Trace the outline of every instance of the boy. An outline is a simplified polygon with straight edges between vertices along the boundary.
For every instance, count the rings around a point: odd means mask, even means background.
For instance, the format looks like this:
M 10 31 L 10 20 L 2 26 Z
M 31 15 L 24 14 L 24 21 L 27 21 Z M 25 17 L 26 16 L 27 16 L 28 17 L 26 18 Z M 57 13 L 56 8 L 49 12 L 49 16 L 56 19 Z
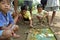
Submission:
M 16 20 L 14 22 L 13 19 L 9 11 L 10 9 L 10 5 L 9 0 L 0 0 L 0 39 L 4 39 L 12 37 L 18 37 L 20 36 L 15 34 L 15 33 L 18 29 L 18 26 L 16 25 L 14 25 Z
M 29 8 L 29 10 L 32 16 L 32 6 L 33 0 L 24 0 L 24 4 L 28 6 Z
M 33 27 L 32 23 L 32 19 L 29 11 L 27 11 L 27 5 L 22 5 L 21 8 L 20 17 L 25 21 L 29 21 L 30 23 L 30 27 Z
M 39 21 L 43 21 L 41 20 L 47 17 L 49 23 L 48 14 L 48 12 L 44 10 L 43 9 L 43 5 L 42 4 L 38 4 L 37 7 L 37 14 L 36 15 Z

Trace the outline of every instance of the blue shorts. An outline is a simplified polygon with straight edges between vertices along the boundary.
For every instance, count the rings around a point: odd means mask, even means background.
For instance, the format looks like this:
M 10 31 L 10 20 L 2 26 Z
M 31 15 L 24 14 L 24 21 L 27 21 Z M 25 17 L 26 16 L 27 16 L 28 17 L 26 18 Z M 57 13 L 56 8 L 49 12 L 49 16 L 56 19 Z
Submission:
M 3 30 L 0 30 L 0 36 L 2 36 L 3 32 Z

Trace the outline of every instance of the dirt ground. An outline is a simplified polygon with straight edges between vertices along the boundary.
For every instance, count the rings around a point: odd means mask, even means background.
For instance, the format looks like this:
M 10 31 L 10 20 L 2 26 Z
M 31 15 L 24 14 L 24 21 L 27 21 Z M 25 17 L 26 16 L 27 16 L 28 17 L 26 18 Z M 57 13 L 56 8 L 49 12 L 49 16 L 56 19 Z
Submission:
M 50 27 L 54 33 L 57 39 L 58 40 L 60 40 L 60 12 L 58 11 L 55 17 L 53 23 L 55 24 L 51 27 Z M 16 39 L 13 40 L 26 40 L 27 38 L 27 36 L 26 31 L 27 33 L 29 29 L 30 29 L 28 24 L 23 24 L 22 22 L 17 24 L 21 27 L 19 27 L 19 31 L 17 32 L 20 36 L 20 38 Z M 38 24 L 34 25 L 34 28 L 39 28 L 48 27 L 46 26 L 42 26 Z M 37 20 L 33 19 L 35 20 L 34 23 L 35 24 Z M 48 14 L 51 16 L 52 13 Z

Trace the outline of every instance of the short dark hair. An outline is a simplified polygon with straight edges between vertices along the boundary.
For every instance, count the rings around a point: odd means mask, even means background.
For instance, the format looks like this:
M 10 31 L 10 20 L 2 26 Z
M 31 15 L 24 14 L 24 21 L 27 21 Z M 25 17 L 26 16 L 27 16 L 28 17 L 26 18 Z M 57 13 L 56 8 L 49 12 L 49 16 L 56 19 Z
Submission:
M 22 5 L 21 8 L 21 10 L 27 10 L 27 5 Z
M 0 2 L 2 1 L 4 0 L 0 0 Z
M 38 8 L 43 8 L 43 5 L 42 4 L 38 4 L 37 7 Z
M 10 0 L 5 0 L 8 1 L 10 4 Z M 0 0 L 1 3 L 3 0 Z

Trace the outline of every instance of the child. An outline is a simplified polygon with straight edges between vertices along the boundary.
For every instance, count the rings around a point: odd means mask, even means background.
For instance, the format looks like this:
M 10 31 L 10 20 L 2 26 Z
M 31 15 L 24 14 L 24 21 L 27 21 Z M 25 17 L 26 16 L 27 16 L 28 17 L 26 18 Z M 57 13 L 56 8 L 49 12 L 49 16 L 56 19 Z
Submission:
M 32 8 L 33 0 L 24 0 L 24 4 L 28 6 L 29 8 L 29 10 L 32 16 Z
M 22 5 L 21 7 L 20 18 L 21 16 L 24 21 L 29 21 L 30 23 L 30 27 L 33 27 L 32 23 L 32 19 L 29 11 L 27 11 L 27 5 Z
M 3 39 L 13 37 L 18 37 L 20 36 L 15 34 L 15 33 L 18 29 L 18 26 L 13 24 L 15 23 L 9 11 L 10 9 L 10 5 L 9 0 L 0 0 L 0 39 Z
M 38 4 L 37 7 L 37 14 L 36 15 L 39 21 L 43 21 L 41 20 L 45 18 L 48 17 L 48 12 L 44 10 L 43 9 L 42 5 L 43 6 L 42 4 Z

